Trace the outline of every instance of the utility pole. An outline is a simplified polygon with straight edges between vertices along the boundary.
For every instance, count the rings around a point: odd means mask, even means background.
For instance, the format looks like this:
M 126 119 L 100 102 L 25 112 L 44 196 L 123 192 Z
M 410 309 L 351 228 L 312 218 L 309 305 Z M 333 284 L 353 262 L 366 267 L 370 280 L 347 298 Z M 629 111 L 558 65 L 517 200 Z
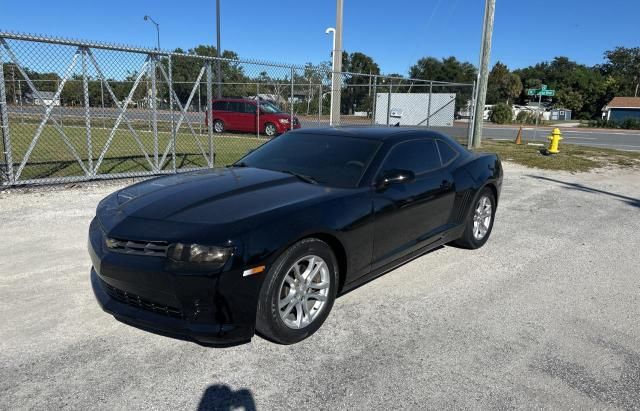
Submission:
M 489 69 L 489 64 L 492 40 L 493 29 L 495 8 L 495 0 L 485 0 L 485 10 L 483 22 L 483 29 L 478 80 L 478 85 L 476 89 L 475 104 L 474 111 L 472 145 L 475 148 L 480 147 L 481 143 L 484 110 L 486 99 L 487 88 Z
M 333 42 L 332 69 L 332 85 L 331 98 L 330 121 L 330 125 L 340 125 L 341 82 L 342 78 L 341 74 L 342 66 L 342 37 L 343 27 L 342 23 L 343 19 L 343 0 L 336 0 L 336 23 Z
M 221 50 L 220 29 L 220 0 L 216 0 L 216 21 L 217 41 L 216 52 L 218 58 L 222 56 Z M 221 61 L 217 60 L 216 70 L 217 72 L 217 90 L 216 94 L 217 98 L 222 98 L 222 84 Z

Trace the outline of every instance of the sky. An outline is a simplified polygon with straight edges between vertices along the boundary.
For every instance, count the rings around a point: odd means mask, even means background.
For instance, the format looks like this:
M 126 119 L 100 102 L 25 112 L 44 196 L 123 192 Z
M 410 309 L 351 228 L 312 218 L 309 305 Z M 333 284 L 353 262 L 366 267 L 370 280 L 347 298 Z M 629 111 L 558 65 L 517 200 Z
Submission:
M 587 65 L 603 63 L 603 51 L 619 46 L 640 46 L 638 18 L 640 14 L 640 0 L 609 0 L 605 2 L 590 0 L 497 0 L 493 46 L 491 56 L 492 64 L 499 60 L 513 68 L 520 68 L 562 55 Z M 142 17 L 147 14 L 160 23 L 161 49 L 190 48 L 199 44 L 215 44 L 215 0 L 152 1 L 148 0 L 70 1 L 41 0 L 25 3 L 14 1 L 0 0 L 0 30 L 59 36 L 72 38 L 155 48 L 156 37 L 155 28 Z M 385 74 L 396 73 L 407 75 L 411 65 L 424 56 L 444 57 L 453 56 L 477 65 L 479 52 L 484 0 L 344 0 L 344 24 L 343 49 L 350 52 L 359 51 L 373 57 Z M 261 1 L 221 0 L 221 48 L 233 50 L 242 58 L 295 64 L 330 60 L 331 36 L 325 34 L 325 29 L 335 25 L 335 0 L 285 0 Z

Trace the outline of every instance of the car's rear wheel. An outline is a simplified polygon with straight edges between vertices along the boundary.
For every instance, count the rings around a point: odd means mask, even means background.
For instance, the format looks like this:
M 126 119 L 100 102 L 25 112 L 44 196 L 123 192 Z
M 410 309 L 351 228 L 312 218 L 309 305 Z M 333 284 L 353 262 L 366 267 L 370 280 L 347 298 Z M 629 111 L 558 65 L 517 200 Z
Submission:
M 221 133 L 225 130 L 225 126 L 223 121 L 218 119 L 213 121 L 213 130 L 217 133 Z
M 490 188 L 486 187 L 482 189 L 472 207 L 466 220 L 464 231 L 462 237 L 454 242 L 454 244 L 465 248 L 476 249 L 483 246 L 489 238 L 493 226 L 496 208 L 496 200 L 493 192 Z
M 275 137 L 277 134 L 277 130 L 276 126 L 272 123 L 266 123 L 264 133 L 269 137 Z
M 337 293 L 338 277 L 338 267 L 336 258 L 330 247 L 321 240 L 310 238 L 299 241 L 284 252 L 276 261 L 268 272 L 259 297 L 256 327 L 259 333 L 266 338 L 284 344 L 291 344 L 302 340 L 313 334 L 323 323 L 331 310 Z

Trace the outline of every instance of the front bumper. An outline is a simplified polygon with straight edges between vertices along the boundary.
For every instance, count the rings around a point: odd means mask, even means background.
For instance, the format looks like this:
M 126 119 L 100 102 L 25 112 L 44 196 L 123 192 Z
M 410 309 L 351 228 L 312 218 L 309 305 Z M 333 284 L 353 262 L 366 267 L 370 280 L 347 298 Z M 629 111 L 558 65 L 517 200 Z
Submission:
M 277 121 L 276 127 L 278 134 L 282 134 L 287 132 L 291 130 L 291 128 L 290 124 L 285 124 L 278 122 Z M 301 126 L 298 120 L 294 124 L 293 129 L 299 129 L 302 127 Z
M 103 310 L 123 322 L 147 330 L 170 336 L 193 340 L 206 344 L 232 344 L 249 341 L 254 334 L 257 299 L 261 282 L 256 278 L 242 277 L 242 272 L 237 270 L 218 273 L 182 273 L 168 270 L 164 258 L 125 254 L 109 251 L 104 246 L 104 234 L 95 218 L 89 231 L 89 251 L 93 265 L 90 276 L 95 297 Z

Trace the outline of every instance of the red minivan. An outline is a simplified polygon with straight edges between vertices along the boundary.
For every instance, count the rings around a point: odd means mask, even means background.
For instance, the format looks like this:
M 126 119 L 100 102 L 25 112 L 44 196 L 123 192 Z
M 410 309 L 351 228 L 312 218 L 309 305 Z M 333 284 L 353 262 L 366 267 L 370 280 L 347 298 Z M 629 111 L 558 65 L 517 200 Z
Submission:
M 260 113 L 256 112 L 257 102 L 251 99 L 229 99 L 214 100 L 212 106 L 213 131 L 220 133 L 226 130 L 233 131 L 256 133 L 256 124 L 260 123 L 260 132 L 270 137 L 274 137 L 291 129 L 291 115 L 280 110 L 274 104 L 265 102 L 260 102 Z M 293 129 L 301 128 L 298 118 L 293 116 Z M 208 126 L 208 116 L 204 121 Z

